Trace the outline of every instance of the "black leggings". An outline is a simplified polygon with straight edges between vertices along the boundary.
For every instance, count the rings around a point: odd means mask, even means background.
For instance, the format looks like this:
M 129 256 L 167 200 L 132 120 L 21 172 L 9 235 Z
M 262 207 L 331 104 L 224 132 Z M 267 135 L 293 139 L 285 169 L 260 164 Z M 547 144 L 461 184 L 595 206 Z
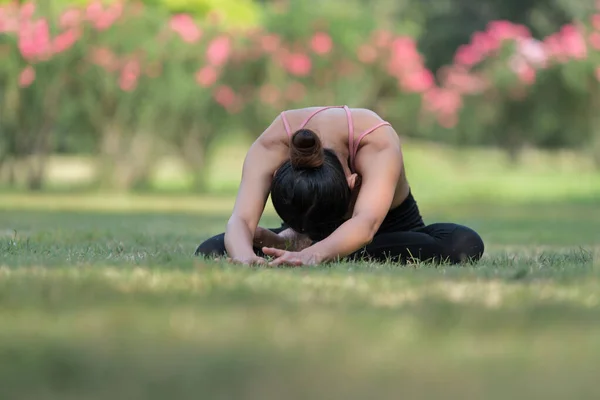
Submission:
M 371 243 L 347 257 L 351 260 L 359 260 L 364 259 L 379 262 L 392 262 L 405 263 L 411 261 L 442 262 L 455 264 L 478 261 L 484 253 L 484 244 L 481 238 L 474 230 L 461 225 L 450 223 L 436 223 L 429 225 L 424 224 L 413 196 L 410 193 L 408 198 L 398 207 L 390 211 Z M 195 254 L 208 257 L 225 255 L 224 234 L 220 234 L 205 241 L 198 247 Z M 277 234 L 287 227 L 283 225 L 279 228 L 269 229 Z M 264 256 L 259 248 L 255 248 L 256 255 Z

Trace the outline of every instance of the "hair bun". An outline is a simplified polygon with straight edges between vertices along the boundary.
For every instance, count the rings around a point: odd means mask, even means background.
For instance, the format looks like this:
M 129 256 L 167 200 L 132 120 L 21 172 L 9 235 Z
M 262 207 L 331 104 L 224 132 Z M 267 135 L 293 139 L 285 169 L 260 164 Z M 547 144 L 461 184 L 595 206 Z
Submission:
M 322 144 L 320 139 L 313 130 L 305 129 L 300 129 L 293 134 L 290 145 L 290 160 L 293 167 L 298 168 L 317 168 L 323 165 L 324 161 L 324 154 Z
M 296 132 L 293 137 L 292 140 L 294 146 L 299 149 L 308 150 L 312 148 L 316 145 L 318 138 L 312 131 L 303 129 Z

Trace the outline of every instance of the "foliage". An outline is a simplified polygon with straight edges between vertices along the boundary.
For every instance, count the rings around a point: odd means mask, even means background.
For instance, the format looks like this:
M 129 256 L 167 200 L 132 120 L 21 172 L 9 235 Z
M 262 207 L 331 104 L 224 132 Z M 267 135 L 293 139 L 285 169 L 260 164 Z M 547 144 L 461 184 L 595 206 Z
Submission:
M 194 187 L 200 190 L 204 187 L 203 169 L 212 144 L 220 136 L 242 131 L 255 138 L 280 110 L 317 104 L 343 104 L 374 109 L 395 125 L 400 134 L 453 142 L 501 145 L 515 157 L 523 145 L 584 147 L 591 144 L 600 147 L 598 66 L 600 62 L 600 13 L 567 25 L 542 40 L 533 39 L 527 27 L 506 21 L 491 21 L 484 31 L 473 33 L 470 43 L 457 48 L 453 63 L 433 72 L 426 68 L 426 58 L 417 48 L 419 30 L 409 24 L 390 30 L 376 18 L 366 18 L 360 1 L 342 3 L 337 0 L 317 9 L 312 2 L 278 2 L 265 7 L 260 26 L 245 28 L 228 26 L 208 12 L 209 18 L 195 18 L 190 14 L 171 14 L 175 3 L 165 9 L 133 2 L 84 2 L 64 8 L 27 2 L 18 5 L 10 3 L 0 8 L 0 53 L 6 56 L 0 68 L 0 168 L 6 182 L 25 181 L 32 190 L 43 185 L 45 160 L 53 151 L 86 152 L 98 155 L 99 166 L 98 183 L 109 187 L 125 189 L 146 184 L 155 160 L 166 154 L 177 154 L 195 174 Z M 398 3 L 397 12 L 409 3 Z

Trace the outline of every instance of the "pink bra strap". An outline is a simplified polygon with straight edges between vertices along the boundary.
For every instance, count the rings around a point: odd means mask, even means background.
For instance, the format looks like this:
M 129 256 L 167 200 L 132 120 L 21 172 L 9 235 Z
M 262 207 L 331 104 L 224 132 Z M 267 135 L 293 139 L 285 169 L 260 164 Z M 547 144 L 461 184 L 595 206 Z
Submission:
M 347 105 L 343 107 L 345 111 L 347 116 L 348 126 L 348 136 L 349 150 L 350 154 L 352 154 L 354 150 L 354 127 L 351 112 Z
M 355 142 L 353 142 L 353 146 L 351 147 L 350 158 L 350 163 L 353 170 L 354 170 L 354 163 L 357 151 L 358 151 L 358 146 L 361 140 L 366 136 L 379 128 L 388 125 L 386 126 L 390 126 L 392 125 L 388 122 L 382 122 L 367 130 L 361 134 Z
M 290 137 L 291 139 L 292 131 L 291 133 L 291 128 L 286 116 L 285 117 L 285 112 L 281 112 L 281 115 L 280 113 L 284 126 L 285 130 L 289 138 Z
M 308 118 L 307 117 L 301 125 L 300 125 L 299 129 L 303 129 L 306 125 L 314 116 L 323 111 L 328 109 L 335 108 L 341 108 L 341 106 L 326 106 L 328 107 L 323 107 L 318 109 L 311 114 L 310 114 Z

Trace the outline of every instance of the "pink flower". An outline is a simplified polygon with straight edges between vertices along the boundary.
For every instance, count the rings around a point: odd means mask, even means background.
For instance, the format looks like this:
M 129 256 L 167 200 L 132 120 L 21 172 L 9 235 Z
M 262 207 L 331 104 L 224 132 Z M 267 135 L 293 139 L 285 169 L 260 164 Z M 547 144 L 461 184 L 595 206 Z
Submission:
M 393 37 L 392 33 L 388 31 L 384 30 L 378 30 L 374 32 L 373 37 L 373 41 L 375 45 L 376 46 L 382 48 L 389 46 Z
M 29 22 L 23 22 L 20 27 L 19 34 L 19 41 L 18 46 L 22 56 L 27 60 L 40 59 L 44 59 L 49 57 L 51 51 L 50 46 L 51 46 L 49 29 L 47 21 L 44 18 L 33 23 Z
M 596 30 L 600 31 L 600 13 L 596 13 L 591 16 L 591 21 L 592 25 Z
M 514 37 L 514 28 L 513 24 L 509 21 L 501 20 L 495 20 L 497 21 L 492 21 L 488 23 L 487 28 L 487 32 L 493 37 L 498 40 L 502 40 L 509 39 Z
M 124 91 L 129 92 L 134 90 L 137 86 L 138 79 L 141 72 L 141 69 L 139 61 L 135 59 L 133 59 L 126 62 L 121 72 L 119 83 L 120 88 Z
M 531 38 L 518 38 L 517 41 L 517 52 L 527 60 L 531 64 L 538 67 L 545 67 L 548 59 L 543 43 L 535 39 Z
M 286 88 L 285 95 L 286 99 L 293 102 L 298 102 L 305 98 L 307 92 L 306 87 L 302 84 L 298 82 L 293 82 Z
M 266 84 L 261 87 L 259 91 L 259 97 L 262 102 L 273 106 L 277 105 L 277 104 L 280 99 L 280 94 L 279 89 L 275 86 L 271 84 Z
M 524 58 L 518 55 L 514 55 L 509 61 L 509 65 L 512 70 L 516 73 L 520 81 L 526 85 L 530 85 L 534 83 L 536 78 L 536 71 L 531 65 L 526 62 Z
M 473 94 L 480 93 L 488 87 L 488 82 L 481 77 L 468 72 L 465 68 L 458 67 L 452 66 L 454 67 L 443 67 L 440 71 L 441 80 L 446 88 L 453 90 L 461 94 Z
M 260 45 L 263 51 L 270 53 L 274 52 L 278 49 L 280 44 L 280 37 L 274 34 L 268 34 L 263 36 L 260 39 Z
M 206 88 L 212 86 L 217 80 L 219 76 L 219 72 L 212 65 L 208 65 L 197 71 L 195 78 L 197 83 L 202 87 Z
M 119 67 L 119 61 L 115 54 L 108 48 L 104 47 L 98 48 L 93 48 L 91 52 L 91 62 L 103 68 L 109 72 L 115 72 Z
M 312 67 L 312 62 L 309 56 L 303 53 L 292 53 L 287 56 L 284 60 L 284 66 L 289 73 L 293 75 L 300 76 L 306 76 L 310 74 Z
M 589 35 L 588 39 L 590 43 L 591 46 L 596 50 L 600 50 L 600 32 L 593 32 Z
M 487 31 L 491 36 L 497 40 L 502 41 L 510 39 L 514 39 L 520 37 L 527 37 L 531 36 L 528 28 L 522 25 L 514 24 L 509 21 L 501 20 L 491 21 L 487 27 Z
M 424 108 L 439 115 L 451 116 L 455 116 L 462 107 L 463 103 L 460 94 L 454 91 L 441 88 L 436 88 L 434 87 L 423 93 L 422 99 Z
M 327 33 L 319 32 L 314 34 L 311 41 L 311 48 L 316 54 L 323 55 L 330 53 L 333 47 L 333 43 L 331 37 Z
M 395 39 L 392 43 L 392 52 L 395 58 L 401 59 L 407 62 L 418 59 L 420 62 L 420 56 L 417 50 L 416 43 L 413 38 L 403 36 Z
M 516 25 L 515 26 L 515 38 L 527 38 L 531 37 L 531 33 L 528 27 L 518 24 Z
M 370 64 L 376 61 L 377 57 L 378 56 L 377 51 L 373 46 L 366 44 L 359 46 L 357 53 L 357 56 L 359 61 L 365 64 Z
M 476 52 L 482 54 L 486 54 L 490 52 L 498 49 L 500 42 L 493 36 L 487 32 L 474 32 L 471 38 L 471 48 Z
M 103 6 L 101 1 L 97 0 L 95 0 L 90 3 L 86 9 L 86 19 L 92 22 L 96 21 L 103 16 L 104 10 Z
M 18 82 L 20 87 L 23 88 L 29 87 L 34 81 L 36 76 L 35 69 L 31 66 L 27 66 L 26 68 L 21 71 Z
M 229 37 L 223 35 L 216 38 L 211 41 L 206 51 L 206 57 L 209 63 L 215 66 L 222 66 L 228 59 L 230 54 L 231 48 L 231 42 Z
M 62 13 L 60 17 L 59 24 L 61 28 L 66 29 L 74 28 L 79 26 L 82 17 L 80 9 L 71 8 Z
M 405 74 L 409 72 L 420 71 L 422 68 L 422 58 L 417 50 L 415 41 L 409 37 L 397 37 L 392 43 L 392 52 L 391 57 L 387 66 L 388 73 L 392 76 L 400 78 Z
M 530 66 L 526 65 L 518 71 L 518 76 L 521 81 L 522 82 L 527 85 L 531 85 L 531 84 L 535 83 L 536 77 L 536 70 Z
M 109 15 L 115 20 L 119 18 L 123 15 L 124 7 L 123 2 L 124 4 L 124 0 L 120 0 L 112 3 L 109 7 L 105 12 L 105 13 Z
M 170 28 L 180 36 L 182 40 L 188 43 L 194 43 L 201 39 L 202 33 L 196 24 L 191 16 L 186 14 L 179 14 L 172 17 L 169 23 Z
M 543 45 L 547 54 L 551 57 L 555 59 L 560 62 L 566 62 L 568 59 L 564 51 L 560 36 L 556 33 L 545 38 Z
M 21 20 L 30 20 L 34 15 L 36 10 L 36 6 L 33 2 L 29 1 L 21 5 L 20 10 L 20 14 Z
M 573 58 L 580 59 L 585 59 L 587 56 L 587 48 L 584 37 L 580 31 L 573 25 L 564 25 L 560 32 L 560 36 L 563 50 L 565 53 Z
M 454 62 L 461 65 L 466 66 L 472 66 L 478 63 L 483 59 L 483 55 L 476 49 L 470 45 L 461 45 L 457 50 L 454 58 Z
M 401 77 L 400 82 L 401 87 L 405 90 L 409 92 L 414 92 L 418 93 L 423 92 L 433 87 L 435 82 L 433 74 L 428 70 L 423 68 L 419 71 L 412 72 L 405 75 Z
M 79 31 L 74 29 L 70 29 L 58 35 L 53 39 L 52 48 L 53 53 L 61 53 L 67 50 L 73 46 L 77 41 L 79 37 Z
M 235 93 L 231 87 L 225 85 L 221 85 L 215 89 L 213 96 L 214 96 L 215 101 L 229 112 L 232 113 L 239 111 L 240 107 L 240 102 Z
M 123 12 L 123 4 L 119 1 L 117 1 L 104 11 L 102 7 L 93 9 L 90 15 L 90 19 L 93 23 L 95 28 L 100 31 L 103 31 L 111 27 L 121 16 Z
M 4 6 L 0 6 L 0 33 L 8 32 L 9 33 L 13 33 L 18 32 L 20 24 L 19 19 L 17 15 L 18 11 L 14 3 L 10 3 Z
M 104 13 L 99 17 L 98 18 L 94 23 L 94 27 L 99 31 L 103 31 L 109 29 L 115 22 L 117 18 L 108 13 Z

